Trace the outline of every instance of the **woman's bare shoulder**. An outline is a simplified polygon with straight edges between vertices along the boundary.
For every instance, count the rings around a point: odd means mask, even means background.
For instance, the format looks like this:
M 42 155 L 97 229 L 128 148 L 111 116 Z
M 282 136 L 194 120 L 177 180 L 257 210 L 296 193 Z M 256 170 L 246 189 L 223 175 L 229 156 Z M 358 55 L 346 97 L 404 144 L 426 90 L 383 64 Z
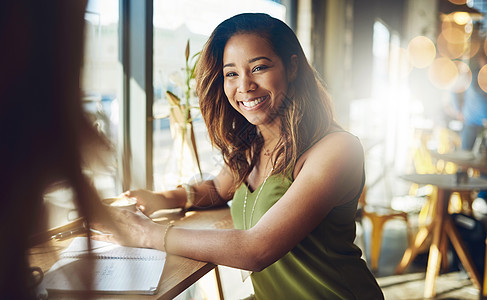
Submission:
M 294 175 L 297 176 L 300 170 L 306 162 L 307 162 L 317 167 L 321 165 L 325 167 L 335 166 L 339 166 L 342 168 L 348 166 L 352 168 L 356 167 L 361 168 L 363 164 L 363 149 L 359 139 L 357 137 L 346 131 L 336 131 L 326 135 L 306 151 L 297 161 Z
M 335 149 L 341 152 L 355 154 L 358 152 L 364 152 L 359 138 L 352 134 L 346 131 L 336 131 L 328 134 L 319 140 L 310 150 L 319 152 L 326 149 L 330 150 Z

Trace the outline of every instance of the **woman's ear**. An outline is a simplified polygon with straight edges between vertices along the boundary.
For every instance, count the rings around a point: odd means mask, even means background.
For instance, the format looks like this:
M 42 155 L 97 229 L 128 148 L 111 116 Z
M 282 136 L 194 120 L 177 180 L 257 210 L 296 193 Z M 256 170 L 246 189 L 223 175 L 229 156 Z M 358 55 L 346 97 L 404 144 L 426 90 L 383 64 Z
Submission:
M 287 71 L 287 76 L 288 82 L 292 82 L 296 78 L 298 67 L 298 58 L 296 54 L 293 54 L 290 59 L 290 62 L 289 67 Z

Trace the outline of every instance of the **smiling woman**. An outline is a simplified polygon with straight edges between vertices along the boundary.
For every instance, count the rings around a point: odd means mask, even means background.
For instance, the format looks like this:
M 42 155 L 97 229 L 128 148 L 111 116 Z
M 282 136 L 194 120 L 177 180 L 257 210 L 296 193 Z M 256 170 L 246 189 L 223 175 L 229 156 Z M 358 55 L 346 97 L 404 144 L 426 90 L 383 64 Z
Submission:
M 222 153 L 225 164 L 219 174 L 213 179 L 174 190 L 158 192 L 143 190 L 127 191 L 126 196 L 135 197 L 146 215 L 163 208 L 185 207 L 187 203 L 196 207 L 222 206 L 231 200 L 231 212 L 235 228 L 230 230 L 212 229 L 193 229 L 157 224 L 140 215 L 119 216 L 112 229 L 108 223 L 104 229 L 114 233 L 110 238 L 128 245 L 161 249 L 169 253 L 216 264 L 252 271 L 251 277 L 256 299 L 383 299 L 382 292 L 361 256 L 361 251 L 355 244 L 355 217 L 358 200 L 365 182 L 362 146 L 357 138 L 346 132 L 335 122 L 330 100 L 315 70 L 310 66 L 294 33 L 285 23 L 266 14 L 245 13 L 230 18 L 218 25 L 203 48 L 196 70 L 197 89 L 202 113 L 213 145 Z

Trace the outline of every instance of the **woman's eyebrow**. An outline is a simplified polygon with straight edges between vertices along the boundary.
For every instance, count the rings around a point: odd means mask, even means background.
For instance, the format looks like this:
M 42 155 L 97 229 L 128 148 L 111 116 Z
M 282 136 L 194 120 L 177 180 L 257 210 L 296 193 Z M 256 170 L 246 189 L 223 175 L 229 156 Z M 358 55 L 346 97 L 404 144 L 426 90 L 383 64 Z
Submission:
M 248 60 L 248 63 L 252 63 L 260 60 L 266 60 L 270 62 L 272 62 L 273 61 L 269 58 L 264 56 L 258 56 L 260 57 L 256 57 Z M 230 67 L 235 67 L 235 63 L 230 63 L 223 65 L 223 68 Z
M 249 60 L 248 62 L 250 63 L 260 60 L 269 60 L 267 61 L 271 62 L 273 61 L 269 58 L 264 56 L 259 56 L 261 57 L 256 57 Z

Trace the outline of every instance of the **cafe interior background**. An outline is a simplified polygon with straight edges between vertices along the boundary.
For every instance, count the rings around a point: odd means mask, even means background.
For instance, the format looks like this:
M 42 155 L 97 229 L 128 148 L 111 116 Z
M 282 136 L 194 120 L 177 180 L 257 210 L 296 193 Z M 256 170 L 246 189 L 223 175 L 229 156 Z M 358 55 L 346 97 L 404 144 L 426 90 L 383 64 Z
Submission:
M 93 124 L 109 138 L 116 151 L 110 154 L 108 168 L 103 170 L 86 169 L 102 197 L 116 196 L 126 189 L 141 188 L 160 190 L 174 187 L 179 183 L 208 178 L 216 174 L 223 162 L 218 152 L 211 147 L 198 106 L 191 71 L 199 51 L 215 26 L 226 18 L 241 12 L 265 12 L 286 22 L 296 33 L 309 60 L 323 78 L 331 95 L 339 123 L 362 140 L 366 156 L 367 188 L 366 203 L 408 212 L 413 229 L 416 218 L 431 192 L 431 187 L 414 185 L 398 178 L 401 173 L 455 173 L 456 165 L 430 157 L 430 151 L 449 152 L 459 148 L 459 133 L 463 125 L 450 114 L 451 94 L 463 92 L 471 82 L 472 75 L 467 65 L 473 53 L 487 50 L 487 45 L 478 44 L 472 36 L 477 28 L 485 34 L 487 1 L 481 0 L 273 0 L 152 0 L 89 0 L 86 12 L 85 51 L 82 84 L 84 107 L 92 118 Z M 45 194 L 45 201 L 50 213 L 49 227 L 60 226 L 76 218 L 77 212 L 71 201 L 70 188 L 61 188 Z M 391 243 L 403 251 L 408 245 L 404 223 L 392 221 L 384 227 L 396 233 L 382 249 L 377 277 L 391 275 L 402 253 L 390 262 L 382 262 L 388 254 L 386 249 Z M 227 270 L 223 282 L 231 299 L 247 292 L 249 281 L 243 283 L 232 270 Z M 211 298 L 213 279 L 205 277 L 181 297 Z M 359 227 L 357 243 L 361 245 L 366 259 L 370 259 L 370 221 L 365 218 Z M 189 110 L 191 118 L 184 118 Z

